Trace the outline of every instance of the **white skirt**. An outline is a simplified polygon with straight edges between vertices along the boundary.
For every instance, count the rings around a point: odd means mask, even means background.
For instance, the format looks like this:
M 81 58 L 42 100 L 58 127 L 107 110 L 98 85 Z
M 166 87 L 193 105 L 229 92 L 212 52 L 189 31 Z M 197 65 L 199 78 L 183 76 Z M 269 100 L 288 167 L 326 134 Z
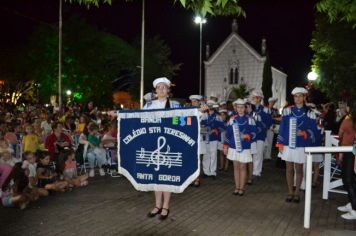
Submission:
M 252 162 L 252 155 L 250 149 L 244 150 L 241 152 L 237 152 L 236 149 L 229 148 L 228 150 L 227 159 L 231 160 L 232 161 L 237 161 L 243 163 L 247 163 Z
M 318 163 L 322 162 L 324 158 L 323 159 L 324 155 L 322 154 L 319 153 L 311 155 L 313 156 L 313 162 L 318 162 Z
M 200 141 L 200 154 L 199 152 L 200 156 L 202 153 L 203 155 L 206 154 L 206 145 L 205 141 Z
M 223 142 L 219 142 L 218 145 L 218 150 L 223 151 L 224 142 L 223 144 Z
M 291 148 L 287 146 L 284 146 L 282 156 L 282 160 L 289 161 L 287 162 L 292 162 L 302 164 L 304 164 L 306 159 L 305 148 L 303 147 L 298 147 L 294 149 Z

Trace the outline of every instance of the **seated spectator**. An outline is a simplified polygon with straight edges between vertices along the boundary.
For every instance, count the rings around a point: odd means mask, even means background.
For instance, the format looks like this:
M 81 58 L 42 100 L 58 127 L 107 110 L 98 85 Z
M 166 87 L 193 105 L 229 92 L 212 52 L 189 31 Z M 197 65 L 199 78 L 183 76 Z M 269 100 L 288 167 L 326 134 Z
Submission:
M 75 158 L 75 153 L 73 150 L 69 150 L 64 152 L 60 155 L 62 155 L 63 165 L 62 164 L 64 180 L 71 186 L 79 187 L 82 186 L 87 186 L 88 184 L 88 175 L 84 175 L 78 176 L 77 169 L 77 164 Z
M 88 123 L 88 119 L 85 115 L 81 115 L 83 116 L 80 116 L 78 125 L 77 126 L 76 132 L 79 134 L 83 133 L 85 127 L 86 127 Z
M 69 185 L 66 181 L 59 181 L 57 177 L 58 177 L 57 173 L 55 173 L 50 164 L 50 156 L 48 152 L 38 152 L 37 155 L 38 155 L 37 172 L 36 170 L 37 176 L 37 187 L 45 189 L 49 191 L 64 192 L 66 187 Z
M 5 164 L 0 164 L 0 178 L 6 178 L 4 184 L 0 184 L 1 189 L 0 190 L 2 203 L 4 207 L 14 207 L 18 206 L 21 209 L 25 209 L 30 200 L 27 196 L 26 191 L 28 188 L 28 179 L 25 175 L 24 171 L 21 167 L 21 163 L 17 163 L 13 168 L 10 167 Z M 4 176 L 4 166 L 7 172 Z
M 100 138 L 98 134 L 99 129 L 98 125 L 94 123 L 90 123 L 88 127 L 88 129 L 89 135 L 88 135 L 86 143 L 89 145 L 88 150 L 88 155 L 87 153 L 90 168 L 89 177 L 94 177 L 95 173 L 94 169 L 95 163 L 96 161 L 99 168 L 99 170 L 100 176 L 104 176 L 105 172 L 102 166 L 105 165 L 106 161 L 106 153 L 105 149 L 103 149 L 100 142 Z
M 62 131 L 63 127 L 60 123 L 56 122 L 55 122 L 52 127 L 53 132 L 46 138 L 45 143 L 45 147 L 48 151 L 51 157 L 51 160 L 54 161 L 58 162 L 58 154 L 66 148 L 70 148 L 71 146 L 71 139 L 63 132 Z
M 27 125 L 25 130 L 26 134 L 23 138 L 22 140 L 23 150 L 25 152 L 31 152 L 35 153 L 38 150 L 40 141 L 39 137 L 35 134 L 34 133 L 34 129 L 32 125 Z
M 10 152 L 7 150 L 6 150 L 0 153 L 1 156 L 0 157 L 0 163 L 7 164 L 13 167 L 16 163 L 20 162 L 22 160 L 19 160 L 13 157 L 11 152 Z
M 43 117 L 43 119 L 41 123 L 41 127 L 43 131 L 43 136 L 46 137 L 51 133 L 52 129 L 52 123 L 51 116 L 49 116 L 49 115 L 45 113 Z
M 38 183 L 37 174 L 37 167 L 36 158 L 33 152 L 25 152 L 23 155 L 22 169 L 24 169 L 26 175 L 28 179 L 28 185 L 31 191 L 29 193 L 29 197 L 31 201 L 33 201 L 37 200 L 39 196 L 43 196 L 44 197 L 49 195 L 47 194 L 49 194 L 47 190 L 43 188 L 37 188 L 37 181 Z
M 117 143 L 117 123 L 116 121 L 112 121 L 109 126 L 104 129 L 105 133 L 101 141 L 104 147 L 116 147 Z
M 0 163 L 0 189 L 2 188 L 8 177 L 11 173 L 12 169 L 12 166 L 8 165 L 9 164 Z

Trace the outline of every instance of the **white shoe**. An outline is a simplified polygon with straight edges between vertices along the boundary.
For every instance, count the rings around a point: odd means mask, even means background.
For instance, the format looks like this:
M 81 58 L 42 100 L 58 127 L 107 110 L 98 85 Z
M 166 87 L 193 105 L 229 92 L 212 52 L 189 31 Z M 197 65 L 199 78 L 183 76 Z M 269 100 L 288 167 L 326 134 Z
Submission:
M 104 169 L 100 168 L 99 171 L 100 176 L 105 176 L 105 172 Z
M 95 172 L 94 169 L 91 169 L 89 172 L 89 177 L 94 177 L 95 176 Z
M 356 211 L 354 210 L 352 210 L 347 213 L 340 216 L 343 218 L 349 220 L 356 220 Z
M 342 212 L 350 212 L 352 209 L 351 203 L 347 203 L 346 205 L 338 207 L 337 210 L 341 211 Z

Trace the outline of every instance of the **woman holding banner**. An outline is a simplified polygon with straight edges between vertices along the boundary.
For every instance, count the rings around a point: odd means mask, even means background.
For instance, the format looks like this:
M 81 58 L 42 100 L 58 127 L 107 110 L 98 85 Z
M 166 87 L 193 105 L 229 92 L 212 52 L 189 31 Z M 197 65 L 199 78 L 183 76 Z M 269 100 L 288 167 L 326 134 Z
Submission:
M 162 78 L 158 78 L 153 81 L 153 87 L 156 89 L 157 99 L 146 103 L 143 109 L 159 109 L 180 108 L 180 103 L 170 100 L 168 96 L 170 88 L 171 82 L 167 78 L 163 77 Z M 160 220 L 164 220 L 168 217 L 169 213 L 169 205 L 171 194 L 171 192 L 163 192 L 155 191 L 155 207 L 148 213 L 148 217 L 154 217 L 160 213 Z

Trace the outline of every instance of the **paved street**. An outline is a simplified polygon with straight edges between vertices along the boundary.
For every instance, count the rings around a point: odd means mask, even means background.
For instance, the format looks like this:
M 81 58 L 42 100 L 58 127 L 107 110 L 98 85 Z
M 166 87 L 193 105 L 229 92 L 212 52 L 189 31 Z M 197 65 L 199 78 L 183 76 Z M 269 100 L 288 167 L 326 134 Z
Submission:
M 233 185 L 232 170 L 221 173 L 216 180 L 204 179 L 201 188 L 190 187 L 182 194 L 176 194 L 172 196 L 170 217 L 165 222 L 160 222 L 158 218 L 148 219 L 145 214 L 154 206 L 154 197 L 152 193 L 137 192 L 125 178 L 97 177 L 92 181 L 88 187 L 61 194 L 56 194 L 32 204 L 26 210 L 0 208 L 0 235 L 273 235 L 356 235 L 356 221 L 346 221 L 339 217 L 336 207 L 347 202 L 346 195 L 332 194 L 327 202 L 321 199 L 321 187 L 313 192 L 311 230 L 303 230 L 303 223 L 304 201 L 299 204 L 284 202 L 285 194 L 284 170 L 276 168 L 273 162 L 265 163 L 264 176 L 247 189 L 245 196 L 241 197 L 232 195 Z

